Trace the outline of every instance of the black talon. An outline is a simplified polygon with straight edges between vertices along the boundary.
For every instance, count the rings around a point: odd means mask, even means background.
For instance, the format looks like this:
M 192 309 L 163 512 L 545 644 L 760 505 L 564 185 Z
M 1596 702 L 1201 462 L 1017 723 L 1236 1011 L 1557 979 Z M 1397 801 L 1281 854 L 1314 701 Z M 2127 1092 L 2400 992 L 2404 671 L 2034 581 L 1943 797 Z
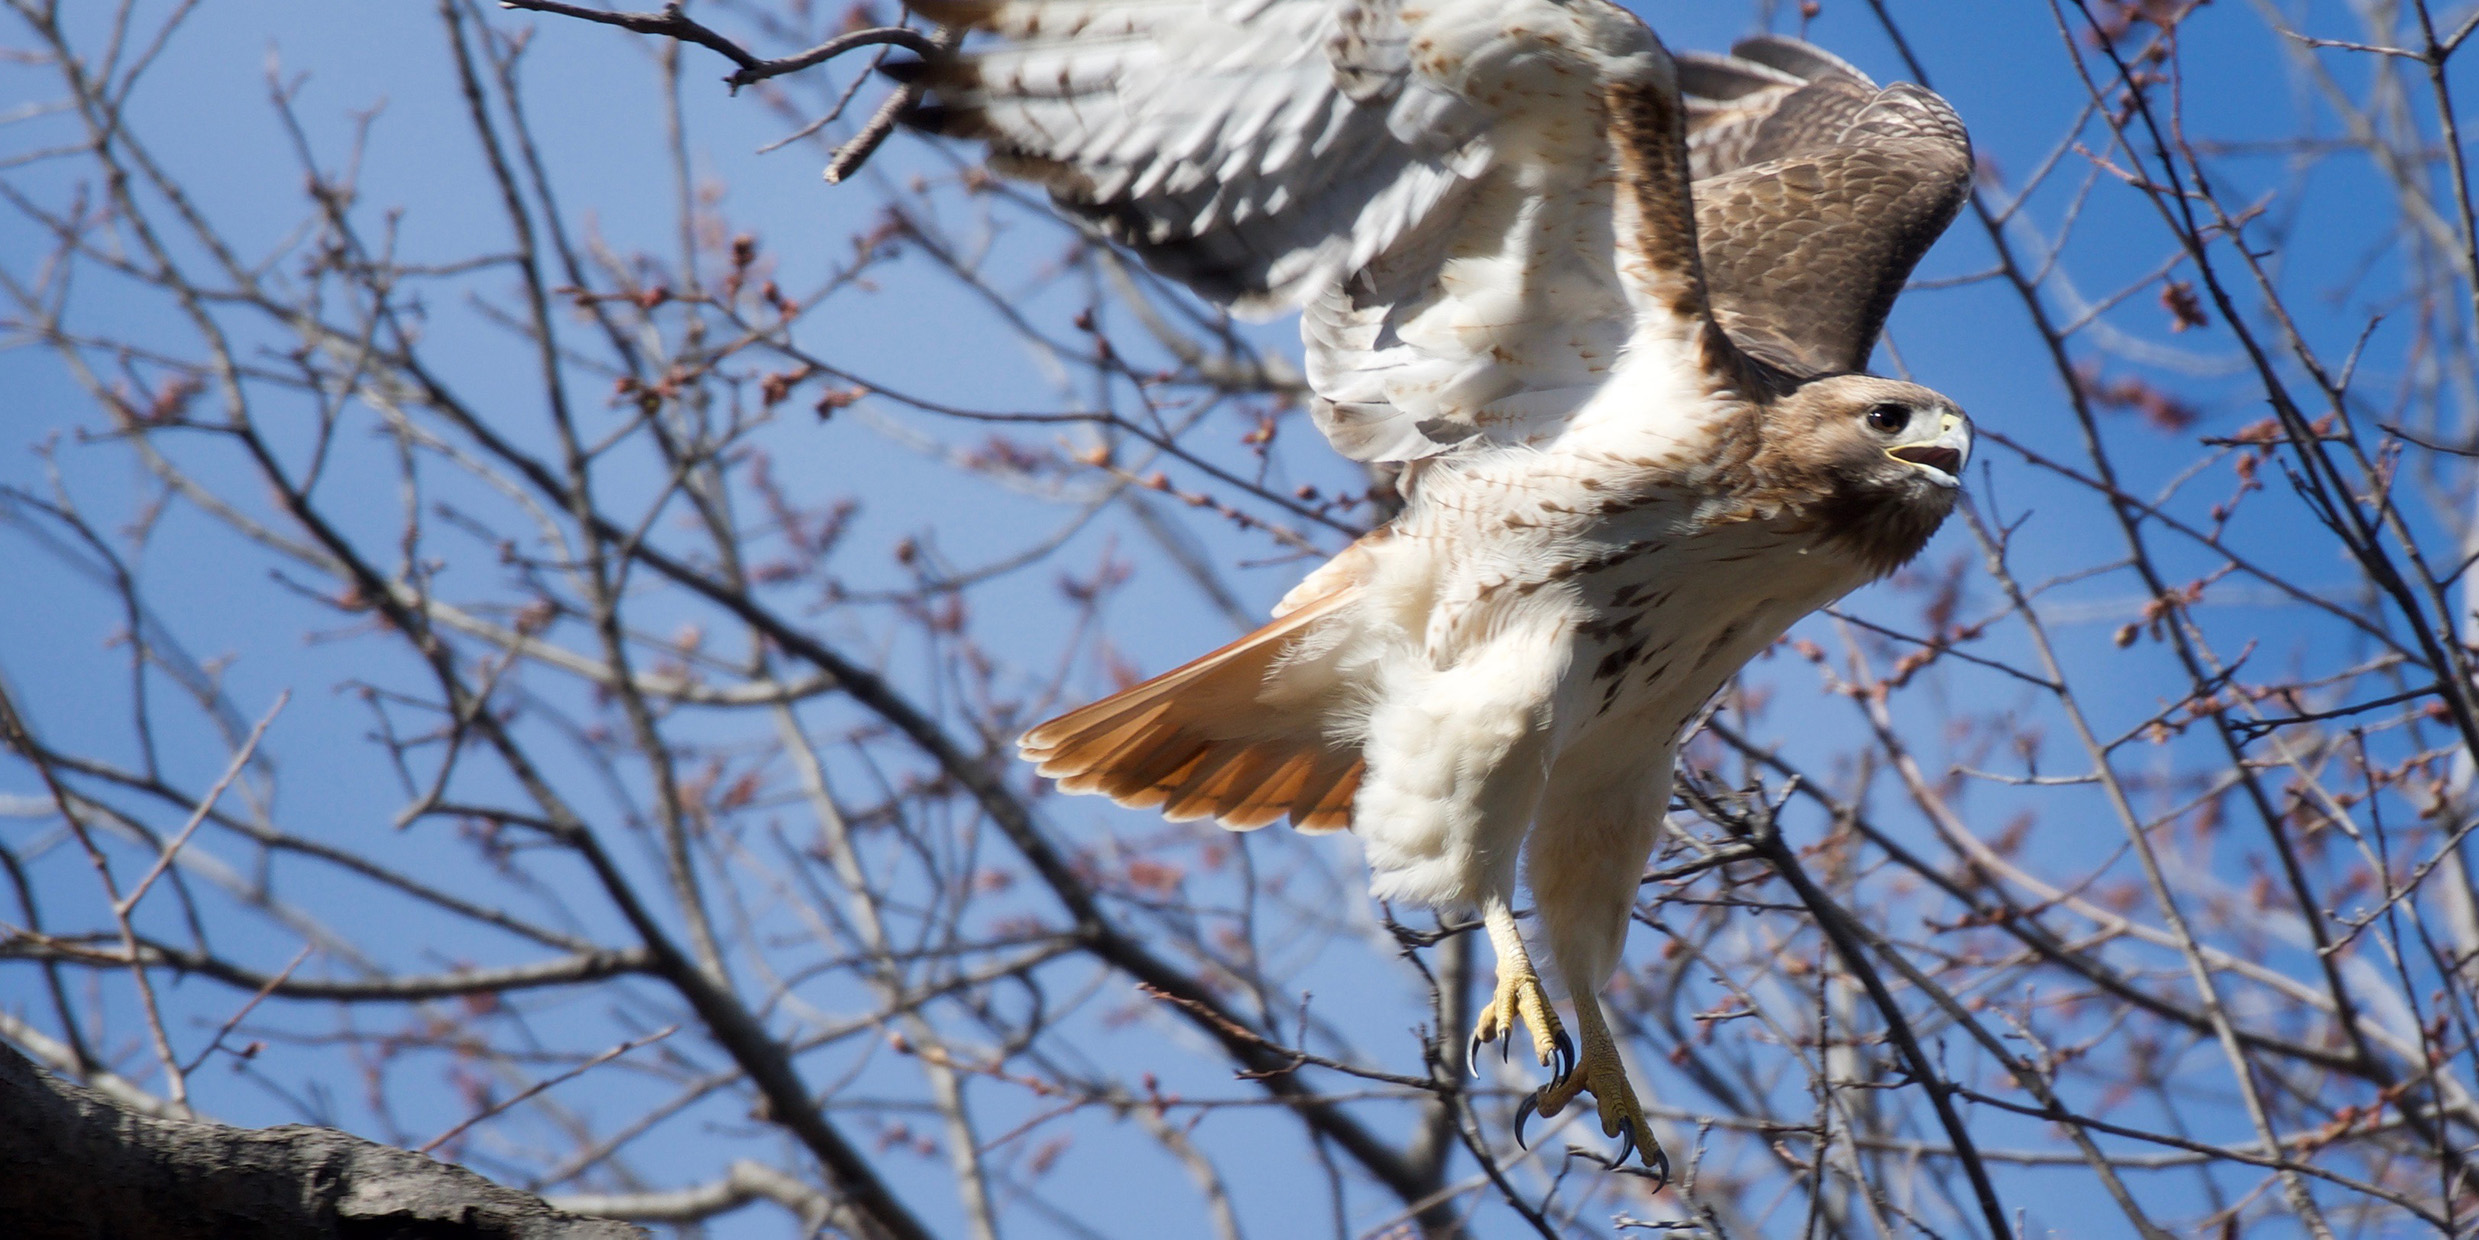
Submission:
M 1671 1173 L 1671 1163 L 1665 1151 L 1656 1141 L 1649 1150 L 1649 1157 L 1644 1160 L 1647 1167 L 1653 1170 L 1658 1179 L 1653 1190 L 1657 1193 L 1669 1185 Z
M 1514 1122 L 1514 1134 L 1520 1148 L 1528 1149 L 1524 1134 L 1526 1125 L 1534 1113 L 1539 1095 L 1538 1090 L 1525 1097 L 1519 1105 Z
M 1467 1070 L 1470 1076 L 1477 1079 L 1480 1074 L 1477 1059 L 1483 1041 L 1476 1032 L 1471 1038 L 1467 1051 Z
M 1505 1037 L 1500 1040 L 1502 1064 L 1511 1062 L 1511 1049 L 1513 1032 L 1511 1028 Z
M 1562 1027 L 1555 1032 L 1557 1057 L 1561 1066 L 1555 1075 L 1556 1080 L 1563 1081 L 1576 1069 L 1576 1058 L 1573 1041 Z
M 1633 1119 L 1621 1119 L 1619 1137 L 1622 1144 L 1612 1166 L 1623 1166 L 1631 1155 L 1638 1148 L 1634 1130 L 1635 1126 Z

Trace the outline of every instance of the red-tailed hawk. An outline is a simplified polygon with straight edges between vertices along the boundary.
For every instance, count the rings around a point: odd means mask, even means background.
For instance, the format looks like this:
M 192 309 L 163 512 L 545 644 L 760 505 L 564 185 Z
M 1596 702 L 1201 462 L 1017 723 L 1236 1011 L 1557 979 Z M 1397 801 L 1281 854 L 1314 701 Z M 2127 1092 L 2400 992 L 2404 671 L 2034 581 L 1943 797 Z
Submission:
M 1248 312 L 1300 307 L 1316 421 L 1337 449 L 1360 461 L 1407 461 L 1402 514 L 1307 577 L 1260 631 L 1155 679 L 1032 729 L 1021 748 L 1059 787 L 1245 830 L 1286 817 L 1308 832 L 1349 828 L 1363 839 L 1377 896 L 1480 911 L 1500 959 L 1475 1043 L 1527 1030 L 1540 1061 L 1560 1068 L 1518 1113 L 1554 1114 L 1589 1090 L 1604 1126 L 1667 1174 L 1595 998 L 1618 961 L 1633 899 L 1669 795 L 1679 734 L 1727 678 L 1803 616 L 1912 558 L 1955 504 L 1972 430 L 1955 403 L 1928 389 L 1860 373 L 1907 273 L 1965 200 L 1972 166 L 1965 130 L 1943 99 L 1910 84 L 1881 89 L 1842 61 L 1796 40 L 1759 37 L 1723 56 L 1673 58 L 1640 20 L 1602 0 L 913 0 L 933 20 L 990 36 L 910 71 L 930 92 L 915 125 L 988 142 L 994 168 L 1044 183 L 1060 206 L 1205 295 Z M 1536 935 L 1573 999 L 1578 1059 L 1513 916 L 1519 857 L 1537 912 Z

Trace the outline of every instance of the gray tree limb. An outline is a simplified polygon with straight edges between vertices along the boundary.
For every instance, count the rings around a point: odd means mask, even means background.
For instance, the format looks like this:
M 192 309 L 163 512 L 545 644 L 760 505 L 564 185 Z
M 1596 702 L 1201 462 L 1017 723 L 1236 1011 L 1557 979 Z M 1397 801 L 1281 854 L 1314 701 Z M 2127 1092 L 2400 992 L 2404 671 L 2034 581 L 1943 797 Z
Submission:
M 20 1240 L 181 1240 L 235 1235 L 373 1240 L 632 1240 L 647 1234 L 632 1224 L 569 1214 L 456 1166 L 330 1129 L 298 1125 L 251 1129 L 140 1114 L 106 1096 L 46 1072 L 6 1045 L 0 1045 L 0 1218 Z

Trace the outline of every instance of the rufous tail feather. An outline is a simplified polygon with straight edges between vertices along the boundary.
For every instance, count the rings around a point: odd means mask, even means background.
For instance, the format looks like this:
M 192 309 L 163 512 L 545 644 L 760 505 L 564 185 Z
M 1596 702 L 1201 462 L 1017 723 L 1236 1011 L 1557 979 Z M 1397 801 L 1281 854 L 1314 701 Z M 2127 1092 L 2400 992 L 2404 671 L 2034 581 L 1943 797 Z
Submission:
M 1231 829 L 1255 829 L 1288 815 L 1297 829 L 1315 833 L 1345 829 L 1364 766 L 1357 745 L 1332 739 L 1324 727 L 1326 711 L 1285 694 L 1286 702 L 1268 702 L 1268 682 L 1302 638 L 1353 594 L 1343 589 L 1286 613 L 1259 630 L 1171 671 L 1035 727 L 1020 738 L 1020 752 L 1067 793 L 1100 793 L 1127 807 L 1158 809 L 1173 822 L 1212 817 Z

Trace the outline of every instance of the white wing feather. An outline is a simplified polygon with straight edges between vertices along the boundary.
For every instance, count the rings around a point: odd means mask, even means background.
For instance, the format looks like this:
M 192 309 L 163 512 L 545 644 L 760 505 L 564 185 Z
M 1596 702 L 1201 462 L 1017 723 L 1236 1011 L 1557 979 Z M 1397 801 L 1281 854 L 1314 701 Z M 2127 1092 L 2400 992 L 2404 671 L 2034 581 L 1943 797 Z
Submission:
M 1338 450 L 1359 460 L 1411 460 L 1468 440 L 1518 444 L 1552 437 L 1603 385 L 1623 351 L 1674 348 L 1686 335 L 1626 286 L 1608 108 L 1613 88 L 1676 90 L 1671 61 L 1640 20 L 1601 0 L 916 0 L 925 15 L 998 36 L 929 71 L 935 99 L 924 126 L 990 141 L 994 168 L 1046 182 L 1061 205 L 1205 295 L 1252 314 L 1300 306 L 1316 419 Z

